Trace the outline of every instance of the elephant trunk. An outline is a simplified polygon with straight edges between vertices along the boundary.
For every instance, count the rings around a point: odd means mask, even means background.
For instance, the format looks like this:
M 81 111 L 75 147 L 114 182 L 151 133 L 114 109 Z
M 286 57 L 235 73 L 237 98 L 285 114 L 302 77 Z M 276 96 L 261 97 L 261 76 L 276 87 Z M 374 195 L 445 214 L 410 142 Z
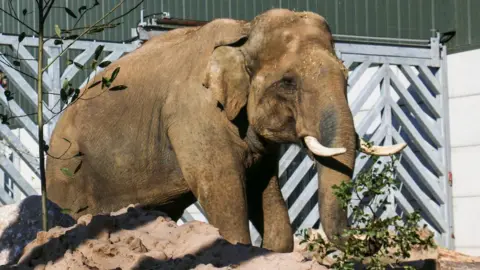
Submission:
M 347 104 L 340 109 L 334 109 L 333 114 L 329 115 L 327 119 L 320 119 L 320 124 L 319 141 L 326 147 L 331 147 L 344 148 L 343 153 L 332 156 L 315 156 L 318 175 L 318 192 L 319 212 L 321 224 L 326 235 L 331 241 L 335 235 L 341 234 L 347 226 L 347 213 L 342 208 L 340 202 L 334 194 L 332 186 L 339 185 L 344 181 L 348 182 L 352 179 L 355 160 L 356 142 L 356 135 L 353 122 L 353 118 Z M 336 119 L 336 123 L 332 123 L 332 119 Z

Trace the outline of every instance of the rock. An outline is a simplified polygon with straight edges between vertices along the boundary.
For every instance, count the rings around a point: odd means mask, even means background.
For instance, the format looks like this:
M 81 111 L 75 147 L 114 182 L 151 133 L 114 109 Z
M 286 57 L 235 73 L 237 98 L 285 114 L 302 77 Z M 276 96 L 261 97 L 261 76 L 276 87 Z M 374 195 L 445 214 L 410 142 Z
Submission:
M 26 246 L 23 254 L 16 264 L 4 269 L 162 269 L 293 269 L 300 269 L 325 270 L 326 268 L 311 260 L 307 260 L 299 252 L 285 253 L 274 253 L 262 248 L 239 244 L 234 245 L 228 242 L 221 237 L 217 229 L 210 225 L 199 221 L 192 221 L 179 226 L 163 213 L 154 211 L 147 211 L 132 205 L 114 213 L 94 216 L 88 215 L 81 217 L 75 225 L 67 228 L 58 226 L 51 229 L 47 232 L 38 233 L 36 239 Z
M 25 199 L 17 203 L 0 207 L 0 265 L 5 265 L 17 261 L 24 247 L 36 237 L 38 232 L 42 230 L 41 196 L 30 196 Z M 48 217 L 54 226 L 70 226 L 75 224 L 73 219 L 69 216 L 62 213 L 60 208 L 52 202 L 48 202 L 47 206 L 48 210 Z

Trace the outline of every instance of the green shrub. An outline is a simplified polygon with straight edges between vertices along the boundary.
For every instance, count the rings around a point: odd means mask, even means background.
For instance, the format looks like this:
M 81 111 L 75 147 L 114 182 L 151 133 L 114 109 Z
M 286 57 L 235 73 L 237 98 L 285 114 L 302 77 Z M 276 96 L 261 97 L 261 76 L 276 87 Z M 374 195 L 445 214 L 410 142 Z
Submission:
M 308 251 L 313 251 L 320 262 L 329 254 L 335 262 L 330 266 L 334 269 L 353 269 L 356 262 L 365 264 L 367 269 L 383 269 L 387 266 L 410 257 L 410 253 L 413 247 L 423 249 L 434 248 L 433 233 L 426 237 L 422 237 L 419 232 L 420 228 L 419 224 L 421 217 L 418 212 L 404 213 L 403 217 L 396 215 L 389 217 L 381 217 L 374 205 L 379 205 L 385 210 L 392 202 L 387 199 L 398 189 L 400 183 L 395 179 L 396 157 L 390 156 L 391 160 L 382 164 L 378 157 L 372 157 L 374 165 L 357 175 L 353 181 L 343 182 L 338 186 L 334 186 L 335 195 L 340 199 L 343 208 L 351 214 L 351 225 L 345 230 L 341 236 L 337 235 L 333 241 L 341 237 L 345 240 L 343 248 L 338 248 L 331 242 L 327 242 L 319 236 L 317 240 L 306 230 L 300 230 L 301 244 L 306 243 Z M 404 265 L 404 269 L 412 268 Z

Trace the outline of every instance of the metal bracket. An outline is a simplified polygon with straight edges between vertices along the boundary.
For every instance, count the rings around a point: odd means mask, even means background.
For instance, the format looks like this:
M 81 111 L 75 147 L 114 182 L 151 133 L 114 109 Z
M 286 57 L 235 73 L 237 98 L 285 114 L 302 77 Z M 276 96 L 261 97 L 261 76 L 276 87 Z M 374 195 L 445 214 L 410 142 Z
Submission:
M 440 60 L 441 50 L 442 45 L 440 43 L 440 33 L 438 32 L 436 32 L 435 36 L 430 38 L 430 42 L 431 54 L 432 60 Z

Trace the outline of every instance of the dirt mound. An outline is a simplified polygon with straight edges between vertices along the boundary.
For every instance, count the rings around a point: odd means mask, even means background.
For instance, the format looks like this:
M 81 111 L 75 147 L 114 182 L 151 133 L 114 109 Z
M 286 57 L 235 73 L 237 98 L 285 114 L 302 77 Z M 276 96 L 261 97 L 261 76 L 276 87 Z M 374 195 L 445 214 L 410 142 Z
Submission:
M 195 221 L 179 226 L 162 212 L 147 211 L 131 206 L 109 215 L 100 215 L 96 216 L 86 215 L 80 218 L 76 224 L 68 228 L 58 227 L 53 228 L 47 232 L 39 232 L 36 239 L 25 247 L 24 252 L 17 265 L 10 269 L 153 269 L 233 269 L 327 269 L 314 261 L 307 261 L 301 254 L 296 252 L 284 254 L 275 253 L 256 247 L 241 245 L 233 245 L 224 240 L 219 234 L 217 229 L 206 223 Z

